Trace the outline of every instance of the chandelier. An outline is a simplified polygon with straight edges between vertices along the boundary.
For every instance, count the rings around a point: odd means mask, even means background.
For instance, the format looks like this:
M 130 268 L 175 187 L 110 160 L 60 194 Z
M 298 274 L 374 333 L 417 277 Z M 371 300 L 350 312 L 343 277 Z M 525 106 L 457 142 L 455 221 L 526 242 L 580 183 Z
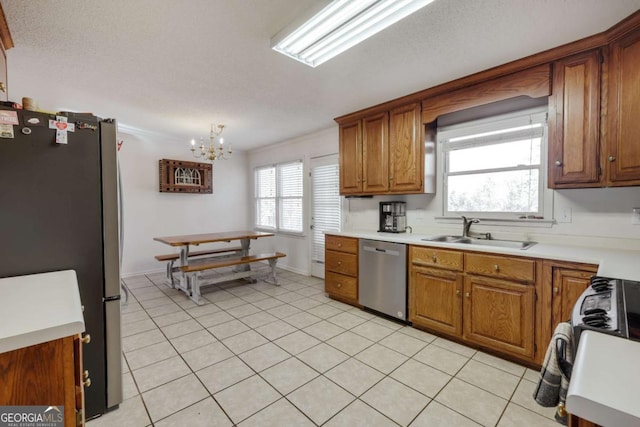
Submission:
M 196 147 L 195 139 L 191 139 L 191 149 L 192 153 L 195 158 L 203 158 L 210 161 L 219 160 L 227 160 L 232 153 L 230 145 L 228 145 L 225 151 L 223 138 L 218 138 L 224 129 L 225 125 L 221 124 L 214 126 L 212 123 L 209 138 L 209 142 L 208 146 L 205 146 L 204 140 L 201 136 L 199 147 Z M 220 141 L 216 145 L 216 138 Z

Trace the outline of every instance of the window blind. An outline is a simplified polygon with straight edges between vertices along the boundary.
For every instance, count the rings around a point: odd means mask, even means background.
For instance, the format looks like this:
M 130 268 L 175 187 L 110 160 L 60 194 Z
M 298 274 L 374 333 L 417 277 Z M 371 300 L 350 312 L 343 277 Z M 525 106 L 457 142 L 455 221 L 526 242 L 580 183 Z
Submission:
M 339 175 L 339 165 L 336 164 L 314 167 L 311 174 L 312 184 L 312 194 L 313 216 L 312 220 L 313 226 L 312 233 L 312 260 L 318 262 L 324 263 L 324 233 L 334 231 L 340 230 L 341 219 L 340 214 Z

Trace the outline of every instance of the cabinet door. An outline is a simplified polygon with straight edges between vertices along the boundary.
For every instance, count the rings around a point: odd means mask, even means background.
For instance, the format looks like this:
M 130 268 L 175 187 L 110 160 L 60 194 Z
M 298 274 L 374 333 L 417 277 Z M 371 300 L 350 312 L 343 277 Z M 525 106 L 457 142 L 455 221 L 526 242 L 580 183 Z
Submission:
M 362 139 L 363 143 L 362 158 L 363 184 L 362 182 L 363 193 L 367 194 L 385 192 L 389 191 L 389 166 L 388 121 L 389 123 L 388 113 L 385 112 L 363 119 L 362 129 Z
M 521 357 L 533 358 L 534 353 L 534 318 L 535 290 L 533 286 L 520 284 L 496 279 L 466 275 L 464 286 L 464 338 L 472 342 Z
M 591 271 L 586 271 L 563 268 L 554 268 L 552 281 L 552 330 L 554 330 L 557 324 L 569 320 L 571 316 L 574 305 L 584 290 L 588 288 L 590 284 L 590 278 L 594 273 Z
M 600 84 L 600 50 L 594 50 L 559 61 L 553 64 L 553 93 L 550 100 L 549 135 L 549 187 L 553 188 L 595 186 L 599 181 L 599 150 Z
M 390 114 L 389 145 L 389 178 L 390 192 L 423 192 L 424 160 L 424 146 L 421 129 L 420 114 L 420 103 L 415 103 L 393 109 Z
M 361 121 L 360 120 L 345 124 L 340 126 L 339 143 L 339 161 L 340 183 L 340 195 L 354 194 L 358 194 L 362 192 L 362 128 Z
M 619 40 L 611 45 L 608 82 L 609 95 L 607 108 L 608 132 L 606 146 L 604 153 L 611 183 L 615 185 L 640 185 L 640 145 L 638 141 L 640 130 L 640 32 L 636 32 L 631 35 Z
M 413 267 L 410 279 L 409 296 L 410 305 L 409 310 L 409 320 L 415 324 L 452 335 L 460 336 L 462 332 L 462 300 L 461 295 L 463 283 L 462 274 L 455 273 L 443 270 L 418 268 Z

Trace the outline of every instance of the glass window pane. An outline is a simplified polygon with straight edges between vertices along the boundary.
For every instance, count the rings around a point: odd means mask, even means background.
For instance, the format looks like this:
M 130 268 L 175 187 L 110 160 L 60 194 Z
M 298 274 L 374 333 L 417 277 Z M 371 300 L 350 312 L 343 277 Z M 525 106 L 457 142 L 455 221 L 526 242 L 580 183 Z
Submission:
M 266 168 L 256 169 L 256 197 L 276 197 L 276 178 L 275 180 L 276 171 L 275 167 Z
M 448 176 L 448 205 L 447 210 L 451 212 L 499 212 L 538 213 L 539 170 L 525 170 L 489 173 L 482 173 L 459 176 Z
M 541 138 L 530 139 L 493 145 L 473 147 L 449 151 L 449 172 L 458 172 L 470 170 L 479 170 L 515 167 L 521 165 L 540 165 L 541 142 Z
M 256 199 L 256 225 L 264 227 L 275 228 L 275 199 Z
M 303 181 L 302 177 L 303 173 L 303 167 L 302 162 L 296 162 L 280 165 L 278 166 L 279 170 L 279 186 L 280 196 L 285 197 L 302 197 L 303 191 Z
M 280 207 L 279 228 L 282 230 L 300 232 L 302 231 L 302 198 L 296 198 L 292 199 L 280 199 Z

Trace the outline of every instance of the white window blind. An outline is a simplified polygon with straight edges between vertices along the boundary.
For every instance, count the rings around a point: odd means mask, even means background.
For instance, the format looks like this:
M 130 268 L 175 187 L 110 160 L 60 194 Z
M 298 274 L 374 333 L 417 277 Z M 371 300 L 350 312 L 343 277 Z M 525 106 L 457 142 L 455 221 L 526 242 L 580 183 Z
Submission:
M 444 215 L 456 216 L 462 213 L 473 214 L 489 213 L 493 216 L 523 215 L 527 214 L 544 215 L 544 189 L 543 182 L 544 160 L 543 155 L 546 145 L 546 111 L 539 110 L 512 114 L 438 129 L 438 137 L 444 157 L 443 192 Z
M 268 167 L 256 168 L 255 173 L 256 203 L 256 226 L 260 228 L 265 228 L 276 229 L 276 168 L 272 166 Z
M 337 163 L 328 165 L 318 166 L 313 168 L 311 173 L 312 185 L 312 220 L 313 224 L 312 235 L 312 260 L 318 262 L 324 263 L 324 232 L 339 231 L 341 223 L 340 208 L 339 181 L 339 166 Z
M 302 232 L 303 226 L 303 165 L 301 161 L 283 164 L 277 166 L 278 174 L 279 208 L 279 230 L 290 232 Z
M 299 233 L 303 232 L 303 161 L 297 161 L 280 164 L 255 168 L 255 227 L 269 230 Z

